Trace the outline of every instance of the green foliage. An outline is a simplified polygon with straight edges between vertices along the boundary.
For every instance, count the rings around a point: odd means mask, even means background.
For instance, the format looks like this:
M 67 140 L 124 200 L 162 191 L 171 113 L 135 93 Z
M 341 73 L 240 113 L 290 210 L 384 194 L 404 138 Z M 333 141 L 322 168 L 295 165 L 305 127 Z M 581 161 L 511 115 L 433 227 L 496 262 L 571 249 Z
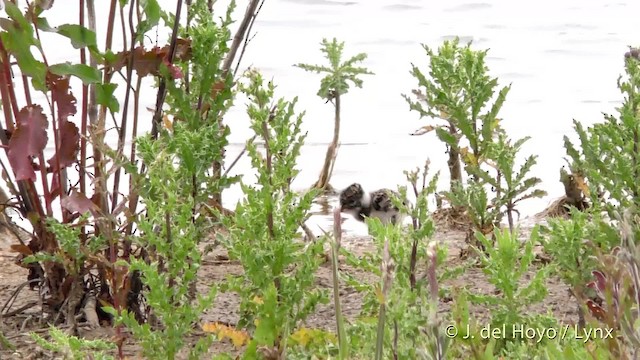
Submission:
M 604 121 L 587 128 L 574 119 L 574 126 L 578 140 L 577 145 L 564 136 L 564 144 L 570 159 L 569 163 L 571 170 L 587 180 L 588 188 L 582 190 L 590 199 L 590 207 L 584 214 L 572 208 L 570 219 L 550 221 L 545 249 L 551 253 L 564 281 L 569 284 L 580 305 L 588 304 L 586 318 L 597 318 L 596 325 L 623 329 L 622 335 L 606 341 L 606 347 L 611 358 L 630 358 L 629 349 L 637 347 L 638 341 L 634 329 L 637 324 L 637 313 L 638 302 L 636 290 L 640 282 L 637 278 L 637 254 L 635 250 L 638 228 L 637 217 L 640 194 L 637 180 L 640 174 L 638 159 L 640 152 L 639 148 L 640 60 L 634 56 L 627 56 L 625 60 L 625 75 L 618 78 L 618 86 L 624 99 L 616 115 L 604 114 Z
M 476 187 L 468 192 L 461 188 L 457 189 L 460 195 L 471 194 L 469 205 L 473 210 L 473 218 L 476 223 L 486 227 L 491 223 L 498 225 L 506 212 L 510 229 L 514 230 L 513 212 L 518 213 L 516 207 L 521 201 L 531 198 L 537 198 L 546 196 L 547 192 L 536 188 L 542 181 L 537 177 L 530 176 L 530 172 L 535 165 L 537 156 L 532 155 L 526 158 L 520 168 L 516 170 L 516 158 L 523 144 L 530 139 L 527 136 L 512 143 L 503 132 L 499 132 L 495 142 L 489 144 L 486 153 L 486 160 L 483 164 L 467 166 L 468 171 L 475 176 L 483 187 L 472 184 L 470 187 Z M 488 199 L 483 185 L 489 185 L 495 195 L 491 200 L 490 205 L 486 203 Z M 489 211 L 484 211 L 489 217 L 483 218 L 483 207 Z M 479 165 L 486 165 L 487 171 Z M 456 194 L 451 194 L 450 197 L 457 198 Z M 493 171 L 493 176 L 489 173 Z
M 81 80 L 86 84 L 98 83 L 101 82 L 101 73 L 96 69 L 84 64 L 78 64 L 63 63 L 59 64 L 54 64 L 49 67 L 49 71 L 57 75 L 63 76 L 72 75 L 77 77 Z
M 447 256 L 446 248 L 437 246 L 431 239 L 435 231 L 435 225 L 429 214 L 428 199 L 435 191 L 438 174 L 428 180 L 428 162 L 421 173 L 420 169 L 404 172 L 416 198 L 415 205 L 400 199 L 407 199 L 407 187 L 399 187 L 399 197 L 393 199 L 394 204 L 400 208 L 401 213 L 410 215 L 412 219 L 412 226 L 405 229 L 399 226 L 383 225 L 378 218 L 368 218 L 367 223 L 376 248 L 375 253 L 366 253 L 360 259 L 343 250 L 349 264 L 355 267 L 380 277 L 380 281 L 371 284 L 362 282 L 345 273 L 348 285 L 365 292 L 360 319 L 349 329 L 351 346 L 355 354 L 365 356 L 376 351 L 376 336 L 383 334 L 383 358 L 442 358 L 447 351 L 448 342 L 443 333 L 442 321 L 437 315 L 438 298 L 444 290 L 439 288 L 438 283 L 461 274 L 461 268 L 440 268 Z M 380 328 L 376 329 L 376 315 L 379 323 L 384 322 L 384 332 L 379 332 Z M 427 269 L 418 272 L 417 264 L 427 264 Z
M 52 339 L 48 341 L 36 333 L 31 333 L 31 335 L 38 345 L 45 349 L 62 355 L 64 359 L 75 360 L 82 360 L 90 358 L 96 360 L 110 360 L 115 358 L 105 354 L 105 351 L 115 349 L 115 344 L 102 340 L 88 340 L 68 335 L 63 331 L 55 327 L 51 327 L 48 332 Z
M 595 248 L 610 249 L 619 244 L 620 240 L 616 230 L 610 226 L 600 217 L 593 217 L 576 209 L 571 209 L 571 216 L 570 220 L 560 219 L 549 219 L 548 226 L 542 228 L 544 236 L 543 243 L 546 254 L 551 255 L 558 275 L 572 288 L 586 284 L 591 277 L 591 271 L 596 268 L 597 262 Z
M 640 101 L 640 60 L 634 57 L 625 58 L 625 77 L 621 76 L 618 80 L 618 86 L 624 98 L 622 106 L 617 109 L 617 116 L 605 114 L 603 123 L 596 124 L 586 129 L 580 122 L 574 120 L 574 125 L 578 138 L 579 149 L 565 136 L 564 141 L 567 152 L 576 168 L 580 170 L 589 183 L 591 200 L 596 211 L 603 210 L 607 212 L 611 218 L 616 208 L 627 209 L 631 207 L 638 209 L 640 205 L 640 185 L 637 180 L 640 176 L 640 134 L 640 115 L 639 111 Z
M 449 157 L 448 163 L 451 177 L 450 190 L 444 193 L 454 208 L 465 208 L 476 230 L 488 235 L 500 223 L 503 214 L 507 214 L 511 231 L 514 227 L 513 212 L 517 212 L 516 205 L 525 199 L 545 196 L 546 192 L 535 188 L 542 180 L 529 174 L 536 162 L 536 156 L 529 156 L 520 167 L 516 170 L 516 157 L 528 137 L 512 142 L 499 125 L 499 112 L 505 101 L 511 85 L 496 91 L 498 80 L 489 76 L 485 60 L 487 50 L 479 51 L 471 49 L 471 43 L 461 47 L 457 38 L 452 41 L 447 41 L 435 52 L 423 44 L 430 61 L 428 78 L 416 65 L 412 65 L 411 74 L 416 78 L 421 89 L 412 91 L 418 100 L 403 95 L 411 110 L 416 111 L 423 117 L 441 119 L 445 122 L 422 126 L 414 135 L 422 135 L 435 130 L 438 138 L 446 144 Z M 472 181 L 465 187 L 465 179 L 460 171 L 461 163 Z M 489 185 L 495 195 L 490 199 L 487 189 Z
M 222 128 L 215 114 L 226 111 L 232 102 L 234 94 L 230 86 L 226 86 L 215 98 L 208 97 L 202 101 L 211 109 L 205 116 L 192 105 L 198 103 L 199 95 L 209 90 L 213 79 L 220 78 L 223 71 L 219 60 L 228 50 L 226 43 L 229 19 L 218 25 L 211 20 L 211 16 L 203 6 L 204 1 L 198 1 L 190 8 L 196 21 L 198 31 L 192 32 L 192 50 L 191 69 L 197 76 L 192 79 L 189 91 L 184 82 L 167 81 L 167 102 L 171 107 L 169 114 L 179 117 L 184 121 L 174 121 L 171 128 L 161 132 L 157 141 L 148 136 L 138 138 L 137 145 L 139 156 L 147 167 L 146 175 L 136 178 L 136 184 L 147 215 L 137 220 L 137 226 L 144 235 L 134 241 L 152 255 L 152 261 L 132 259 L 129 271 L 140 271 L 143 283 L 148 287 L 144 294 L 154 317 L 163 325 L 158 329 L 149 323 L 139 324 L 131 313 L 124 311 L 118 320 L 130 328 L 143 347 L 145 356 L 151 357 L 174 358 L 185 344 L 185 336 L 193 331 L 193 325 L 198 322 L 203 311 L 211 306 L 217 290 L 215 285 L 205 294 L 196 296 L 195 291 L 197 272 L 202 263 L 202 255 L 198 246 L 202 239 L 206 236 L 207 220 L 196 213 L 206 204 L 209 194 L 218 192 L 235 182 L 236 178 L 212 177 L 209 170 L 213 161 L 221 161 L 229 132 L 228 128 Z M 204 337 L 190 351 L 190 358 L 199 358 L 211 339 Z M 154 8 L 144 8 L 150 12 Z
M 0 330 L 0 349 L 15 350 L 15 345 L 10 342 L 4 334 L 3 331 Z
M 55 253 L 51 254 L 41 252 L 27 256 L 24 260 L 25 264 L 44 261 L 50 261 L 62 264 L 67 272 L 72 275 L 78 275 L 82 273 L 81 269 L 85 262 L 91 254 L 95 254 L 107 248 L 107 241 L 102 237 L 93 237 L 91 241 L 82 244 L 80 233 L 81 228 L 62 223 L 53 218 L 49 218 L 46 220 L 49 230 L 56 236 L 60 249 Z M 87 216 L 84 216 L 81 220 L 81 224 L 86 220 Z
M 533 250 L 534 245 L 540 240 L 539 227 L 536 226 L 524 244 L 524 249 L 520 248 L 520 242 L 515 233 L 507 229 L 503 230 L 494 229 L 495 247 L 485 235 L 478 233 L 476 235 L 480 243 L 484 246 L 486 253 L 479 251 L 481 263 L 488 280 L 498 291 L 498 295 L 478 294 L 469 294 L 470 302 L 488 307 L 491 314 L 490 327 L 501 327 L 505 324 L 506 334 L 495 344 L 500 348 L 507 342 L 522 338 L 513 335 L 513 325 L 525 325 L 530 327 L 547 328 L 556 325 L 556 320 L 548 316 L 532 315 L 526 315 L 532 305 L 543 301 L 547 294 L 545 282 L 552 270 L 552 266 L 545 266 L 536 270 L 530 281 L 526 285 L 520 284 L 524 275 L 532 270 L 532 264 L 535 257 Z
M 228 289 L 237 292 L 241 298 L 241 317 L 238 327 L 253 329 L 253 338 L 246 351 L 245 358 L 256 359 L 258 347 L 266 346 L 284 349 L 288 336 L 315 308 L 318 303 L 327 301 L 325 292 L 314 287 L 314 275 L 320 264 L 324 241 L 319 240 L 306 245 L 300 242 L 299 228 L 308 217 L 312 201 L 317 192 L 312 190 L 299 194 L 291 190 L 291 182 L 299 172 L 296 168 L 296 161 L 306 135 L 301 133 L 302 114 L 295 114 L 296 98 L 291 103 L 279 98 L 271 108 L 275 87 L 271 82 L 265 85 L 261 75 L 254 71 L 247 75 L 246 83 L 239 84 L 239 88 L 251 100 L 246 111 L 251 120 L 251 128 L 264 146 L 264 156 L 257 142 L 250 141 L 246 146 L 252 166 L 257 172 L 257 184 L 241 183 L 245 198 L 237 204 L 234 217 L 225 217 L 223 221 L 229 230 L 229 236 L 221 239 L 229 252 L 229 256 L 240 261 L 244 270 L 243 274 L 229 279 Z
M 326 75 L 321 81 L 320 89 L 317 94 L 321 98 L 329 100 L 333 98 L 337 95 L 342 95 L 347 93 L 350 87 L 349 82 L 361 89 L 363 82 L 359 77 L 361 75 L 370 75 L 374 74 L 364 67 L 355 66 L 367 58 L 366 53 L 360 53 L 343 62 L 343 58 L 344 42 L 339 42 L 334 37 L 330 43 L 327 39 L 323 39 L 321 43 L 321 50 L 324 54 L 325 58 L 329 61 L 329 65 L 324 65 L 296 64 L 295 66 L 311 72 L 320 74 L 325 73 Z
M 140 324 L 132 314 L 125 311 L 117 317 L 117 321 L 124 323 L 141 343 L 145 356 L 152 358 L 174 358 L 178 352 L 185 344 L 185 336 L 193 331 L 193 324 L 197 322 L 203 311 L 211 305 L 217 289 L 213 286 L 208 293 L 193 300 L 197 272 L 203 260 L 197 245 L 204 235 L 201 217 L 194 220 L 192 212 L 195 200 L 191 194 L 193 166 L 214 155 L 208 152 L 192 152 L 187 158 L 182 151 L 193 138 L 202 135 L 179 124 L 174 135 L 162 134 L 160 141 L 154 141 L 147 137 L 138 139 L 139 154 L 148 166 L 146 177 L 138 183 L 142 200 L 146 210 L 146 217 L 139 218 L 137 224 L 144 236 L 139 238 L 135 238 L 135 242 L 153 255 L 153 261 L 147 262 L 142 259 L 131 259 L 129 272 L 140 271 L 143 283 L 148 287 L 144 295 L 153 312 L 154 317 L 162 323 L 161 329 L 155 329 L 148 323 Z M 200 132 L 213 136 L 215 131 L 205 126 Z M 220 149 L 211 148 L 207 151 L 220 151 Z M 201 349 L 195 346 L 194 351 Z M 115 308 L 111 313 L 116 314 Z
M 414 134 L 419 135 L 425 134 L 435 130 L 438 137 L 455 155 L 462 154 L 467 166 L 478 166 L 485 158 L 485 154 L 492 143 L 496 132 L 500 129 L 498 114 L 504 102 L 510 86 L 499 89 L 497 99 L 491 104 L 497 85 L 497 78 L 492 78 L 487 74 L 488 68 L 485 63 L 486 51 L 476 51 L 471 49 L 471 43 L 460 47 L 458 38 L 452 41 L 446 41 L 435 52 L 424 44 L 423 46 L 430 61 L 428 77 L 417 66 L 412 64 L 411 74 L 416 78 L 421 89 L 412 91 L 418 100 L 413 100 L 408 95 L 403 95 L 411 110 L 419 113 L 421 117 L 444 119 L 444 124 L 425 125 Z M 456 174 L 452 173 L 452 181 L 463 181 Z M 468 142 L 468 147 L 463 145 L 463 140 Z

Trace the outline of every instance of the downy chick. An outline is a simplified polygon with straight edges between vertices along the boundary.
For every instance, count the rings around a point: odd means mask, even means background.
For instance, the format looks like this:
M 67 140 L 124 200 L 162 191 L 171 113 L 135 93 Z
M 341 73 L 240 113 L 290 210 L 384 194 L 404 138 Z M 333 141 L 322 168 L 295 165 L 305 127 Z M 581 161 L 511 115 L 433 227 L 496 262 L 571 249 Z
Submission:
M 380 219 L 383 224 L 395 224 L 401 221 L 401 217 L 400 210 L 392 203 L 390 194 L 400 195 L 397 192 L 389 189 L 381 189 L 370 192 L 366 192 L 361 185 L 357 183 L 353 183 L 341 192 L 339 197 L 341 212 L 351 215 L 357 220 L 363 222 L 366 217 L 375 217 Z

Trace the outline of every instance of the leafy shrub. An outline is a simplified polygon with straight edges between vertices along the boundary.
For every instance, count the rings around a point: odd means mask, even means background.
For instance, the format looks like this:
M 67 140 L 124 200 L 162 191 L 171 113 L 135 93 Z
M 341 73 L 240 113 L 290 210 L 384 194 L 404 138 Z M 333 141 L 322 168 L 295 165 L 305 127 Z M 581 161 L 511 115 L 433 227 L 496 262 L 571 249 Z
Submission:
M 305 137 L 300 130 L 303 114 L 295 115 L 296 98 L 291 103 L 279 98 L 271 107 L 275 87 L 271 81 L 266 86 L 262 77 L 258 72 L 250 72 L 247 76 L 247 82 L 239 85 L 242 92 L 251 100 L 246 111 L 251 120 L 251 128 L 264 145 L 264 156 L 255 142 L 248 142 L 247 147 L 253 168 L 257 171 L 257 185 L 241 182 L 245 198 L 237 204 L 234 216 L 224 218 L 223 222 L 229 230 L 229 236 L 222 238 L 231 258 L 240 260 L 244 271 L 243 275 L 229 278 L 227 289 L 239 293 L 241 300 L 241 319 L 237 327 L 252 329 L 252 338 L 246 350 L 246 356 L 253 358 L 260 347 L 266 347 L 280 353 L 285 351 L 288 338 L 296 328 L 315 308 L 318 303 L 326 301 L 326 293 L 314 287 L 314 275 L 320 264 L 323 251 L 323 241 L 319 240 L 306 245 L 300 242 L 299 229 L 308 216 L 313 198 L 317 195 L 317 191 L 311 190 L 299 194 L 291 190 L 291 181 L 298 173 L 296 161 Z

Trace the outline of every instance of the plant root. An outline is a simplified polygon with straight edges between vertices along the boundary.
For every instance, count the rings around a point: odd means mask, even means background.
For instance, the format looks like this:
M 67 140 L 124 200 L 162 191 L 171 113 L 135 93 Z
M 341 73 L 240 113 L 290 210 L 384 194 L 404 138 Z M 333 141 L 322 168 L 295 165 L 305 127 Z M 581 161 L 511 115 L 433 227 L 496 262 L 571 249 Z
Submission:
M 457 207 L 447 207 L 445 208 L 440 208 L 432 213 L 432 217 L 437 227 L 446 230 L 458 230 L 465 231 L 474 225 L 471 220 L 463 208 Z
M 589 204 L 585 200 L 581 200 L 576 203 L 570 199 L 566 196 L 562 196 L 551 203 L 549 206 L 539 213 L 535 215 L 535 219 L 558 218 L 569 219 L 571 215 L 570 208 L 574 207 L 581 211 L 583 211 L 589 208 Z

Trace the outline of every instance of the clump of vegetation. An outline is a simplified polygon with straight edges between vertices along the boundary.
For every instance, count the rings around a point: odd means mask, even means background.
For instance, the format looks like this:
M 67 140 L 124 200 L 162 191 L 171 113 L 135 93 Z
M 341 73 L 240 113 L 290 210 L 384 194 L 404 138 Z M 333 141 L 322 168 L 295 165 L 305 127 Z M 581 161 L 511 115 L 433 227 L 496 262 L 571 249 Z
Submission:
M 360 78 L 361 75 L 373 75 L 367 68 L 356 66 L 367 58 L 366 53 L 360 53 L 346 60 L 343 60 L 344 42 L 339 42 L 334 37 L 331 42 L 324 38 L 321 43 L 321 50 L 326 58 L 329 62 L 329 66 L 323 65 L 297 64 L 296 66 L 308 71 L 320 74 L 327 74 L 321 79 L 320 88 L 317 94 L 320 98 L 332 103 L 334 107 L 334 128 L 332 141 L 327 149 L 324 162 L 318 179 L 312 187 L 319 189 L 323 191 L 332 190 L 330 183 L 331 177 L 338 153 L 341 118 L 341 106 L 342 96 L 346 95 L 350 88 L 350 83 L 359 88 L 363 86 L 363 82 Z
M 430 60 L 429 77 L 413 64 L 411 74 L 416 78 L 421 89 L 412 91 L 418 100 L 403 95 L 412 109 L 422 117 L 443 119 L 445 124 L 425 125 L 413 134 L 421 135 L 434 131 L 447 148 L 450 179 L 449 190 L 444 192 L 446 198 L 451 204 L 450 215 L 454 222 L 469 222 L 467 241 L 475 244 L 475 233 L 490 235 L 499 224 L 506 213 L 510 230 L 515 231 L 514 214 L 518 213 L 516 207 L 520 202 L 529 198 L 546 196 L 546 192 L 536 188 L 542 180 L 529 174 L 536 163 L 536 156 L 529 156 L 520 167 L 516 168 L 516 159 L 522 146 L 529 138 L 512 141 L 500 126 L 499 113 L 510 89 L 510 85 L 497 90 L 498 80 L 487 75 L 489 70 L 485 63 L 486 51 L 473 50 L 470 43 L 461 47 L 457 38 L 446 42 L 435 52 L 427 46 L 423 46 Z
M 50 342 L 38 335 L 32 332 L 32 336 L 36 343 L 44 349 L 63 356 L 65 359 L 82 360 L 88 358 L 98 360 L 113 360 L 114 357 L 105 353 L 108 350 L 112 350 L 116 347 L 114 343 L 103 340 L 88 340 L 68 335 L 63 331 L 55 327 L 50 327 L 49 332 L 51 338 Z
M 295 191 L 290 187 L 299 172 L 297 161 L 306 136 L 300 131 L 304 112 L 296 110 L 297 100 L 275 99 L 275 86 L 255 70 L 235 79 L 249 33 L 264 0 L 251 0 L 235 34 L 230 31 L 235 2 L 222 17 L 213 17 L 211 0 L 178 1 L 173 12 L 154 1 L 105 3 L 107 32 L 97 34 L 95 1 L 82 1 L 77 23 L 50 24 L 49 11 L 55 2 L 4 3 L 6 18 L 0 18 L 0 99 L 5 120 L 0 138 L 8 162 L 1 161 L 2 175 L 13 198 L 8 203 L 33 225 L 30 239 L 13 244 L 18 264 L 29 270 L 28 279 L 1 309 L 0 347 L 19 352 L 2 321 L 23 309 L 9 311 L 23 285 L 38 290 L 40 308 L 20 324 L 27 330 L 46 324 L 48 331 L 30 333 L 41 348 L 66 358 L 124 359 L 127 340 L 133 340 L 146 358 L 203 358 L 214 340 L 230 341 L 233 348 L 215 358 L 273 359 L 288 358 L 390 359 L 501 358 L 633 359 L 639 347 L 640 255 L 636 242 L 640 233 L 640 149 L 640 51 L 632 49 L 624 56 L 625 73 L 617 83 L 625 98 L 616 115 L 605 115 L 605 122 L 586 128 L 574 120 L 578 140 L 575 144 L 565 137 L 568 167 L 559 171 L 566 195 L 562 204 L 570 216 L 550 220 L 546 226 L 536 226 L 528 238 L 520 240 L 518 207 L 524 200 L 546 195 L 533 171 L 537 156 L 520 157 L 528 137 L 512 140 L 501 126 L 500 112 L 511 86 L 500 87 L 484 62 L 488 51 L 447 40 L 436 50 L 423 46 L 429 59 L 429 72 L 411 66 L 419 88 L 406 98 L 411 110 L 431 120 L 414 135 L 435 132 L 448 151 L 449 189 L 437 193 L 439 172 L 429 179 L 429 166 L 405 173 L 409 186 L 401 186 L 393 204 L 412 219 L 410 226 L 384 225 L 376 218 L 366 219 L 374 249 L 360 258 L 343 247 L 340 211 L 334 211 L 334 233 L 316 239 L 305 226 L 314 196 L 328 189 L 339 146 L 341 100 L 353 86 L 362 87 L 364 52 L 343 60 L 344 42 L 322 40 L 321 47 L 329 65 L 296 64 L 304 70 L 324 74 L 317 95 L 335 105 L 334 134 L 318 180 L 308 191 Z M 247 111 L 253 134 L 246 147 L 257 181 L 228 176 L 229 168 L 222 171 L 230 130 L 223 120 L 239 92 L 248 98 Z M 463 224 L 481 269 L 472 269 L 470 260 L 451 267 L 447 248 L 433 239 L 443 211 L 430 212 L 429 200 L 443 196 L 451 206 L 445 216 Z M 563 280 L 580 308 L 578 324 L 529 310 L 547 298 L 546 283 L 552 275 Z M 220 245 L 243 271 L 199 290 L 196 286 L 206 249 Z M 335 329 L 315 327 L 306 322 L 321 305 L 330 305 L 328 290 L 318 286 L 326 241 L 330 240 Z M 234 293 L 240 299 L 238 322 L 201 321 L 219 292 Z M 156 83 L 151 133 L 139 134 L 140 98 L 148 91 L 142 81 L 151 76 Z M 43 34 L 66 38 L 80 59 L 50 64 Z M 342 310 L 344 283 L 364 296 L 358 316 L 350 320 Z M 222 191 L 237 182 L 245 194 L 232 212 L 222 208 Z M 449 285 L 448 281 L 483 281 L 494 286 L 490 292 Z M 165 29 L 171 36 L 167 44 L 144 46 L 148 34 Z M 89 340 L 81 335 L 107 325 L 115 329 L 114 337 Z M 122 18 L 123 49 L 114 49 L 118 15 Z M 485 327 L 503 330 L 498 336 L 482 335 Z M 352 270 L 374 276 L 374 281 L 361 281 Z M 538 243 L 542 245 L 544 265 L 536 263 Z M 535 334 L 516 334 L 517 326 L 531 328 Z M 9 78 L 17 65 L 22 85 Z M 104 141 L 111 133 L 117 141 L 113 149 Z M 454 302 L 450 314 L 441 305 Z
M 401 200 L 407 198 L 407 186 L 399 187 L 399 196 L 392 200 L 401 212 L 410 215 L 412 225 L 405 229 L 399 226 L 385 225 L 377 218 L 370 218 L 366 220 L 375 245 L 375 251 L 358 258 L 344 250 L 348 263 L 362 270 L 379 276 L 380 282 L 365 283 L 348 274 L 344 274 L 348 284 L 365 293 L 359 321 L 349 329 L 352 352 L 362 356 L 373 353 L 379 358 L 444 358 L 450 341 L 444 334 L 444 319 L 437 313 L 439 300 L 445 291 L 439 284 L 460 274 L 463 268 L 441 268 L 446 258 L 446 249 L 436 244 L 432 238 L 435 231 L 435 225 L 429 213 L 428 198 L 435 193 L 438 174 L 428 179 L 429 161 L 423 168 L 405 172 L 410 187 L 416 197 L 415 205 Z
M 248 153 L 254 168 L 258 171 L 257 184 L 241 183 L 246 198 L 236 206 L 234 217 L 225 217 L 223 221 L 230 233 L 223 241 L 231 258 L 240 260 L 244 271 L 243 275 L 229 278 L 225 287 L 241 296 L 240 308 L 241 317 L 237 327 L 250 329 L 251 339 L 245 353 L 249 356 L 255 356 L 265 346 L 267 352 L 285 356 L 289 337 L 318 304 L 327 300 L 324 292 L 314 288 L 314 275 L 322 261 L 323 243 L 321 239 L 306 245 L 300 241 L 299 229 L 307 218 L 313 198 L 318 194 L 314 188 L 301 195 L 291 191 L 291 183 L 297 174 L 296 161 L 305 137 L 300 128 L 304 113 L 296 114 L 294 109 L 297 99 L 290 102 L 280 99 L 272 104 L 275 87 L 271 81 L 266 85 L 258 72 L 249 72 L 246 84 L 241 84 L 240 89 L 250 100 L 247 112 L 251 120 L 251 128 L 264 146 L 264 156 L 255 141 L 247 144 Z

